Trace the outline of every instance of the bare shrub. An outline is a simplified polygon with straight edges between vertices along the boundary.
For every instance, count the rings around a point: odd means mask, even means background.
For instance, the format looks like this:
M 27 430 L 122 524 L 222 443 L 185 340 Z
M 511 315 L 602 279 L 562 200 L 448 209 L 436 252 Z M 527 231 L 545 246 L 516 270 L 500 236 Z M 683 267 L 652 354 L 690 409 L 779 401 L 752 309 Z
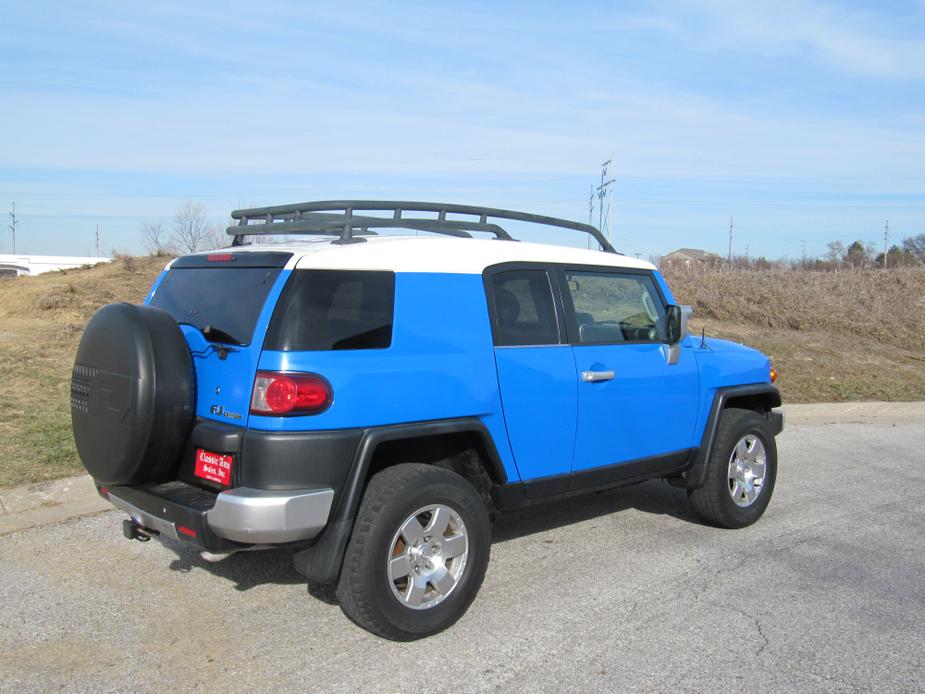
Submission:
M 142 224 L 141 231 L 142 242 L 150 255 L 163 256 L 175 255 L 168 231 L 163 223 L 159 221 L 149 221 Z
M 128 273 L 133 273 L 136 271 L 136 260 L 133 255 L 113 249 L 112 254 L 114 260 L 122 265 Z

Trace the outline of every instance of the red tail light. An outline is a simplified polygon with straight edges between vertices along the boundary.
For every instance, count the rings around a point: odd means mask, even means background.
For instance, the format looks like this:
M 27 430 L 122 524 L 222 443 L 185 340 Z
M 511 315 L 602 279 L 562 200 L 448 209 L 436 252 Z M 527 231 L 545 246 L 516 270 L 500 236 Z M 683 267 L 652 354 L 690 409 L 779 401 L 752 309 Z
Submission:
M 256 375 L 251 404 L 251 413 L 261 415 L 279 415 L 316 414 L 326 410 L 333 400 L 332 389 L 327 380 L 317 374 L 295 373 L 283 373 L 259 371 Z
M 228 262 L 234 260 L 233 254 L 229 253 L 215 253 L 207 255 L 207 262 Z

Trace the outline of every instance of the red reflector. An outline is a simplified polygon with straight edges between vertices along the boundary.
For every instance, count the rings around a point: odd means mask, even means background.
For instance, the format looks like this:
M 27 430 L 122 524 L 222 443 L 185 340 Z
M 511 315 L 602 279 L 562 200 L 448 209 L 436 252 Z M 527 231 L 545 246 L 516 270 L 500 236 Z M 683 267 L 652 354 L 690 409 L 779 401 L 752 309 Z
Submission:
M 327 409 L 333 398 L 331 387 L 327 380 L 316 374 L 305 374 L 261 372 L 256 375 L 251 405 L 251 412 L 257 414 L 279 415 L 292 414 L 315 414 Z
M 98 486 L 98 491 L 102 497 L 108 498 L 109 494 L 109 488 L 104 486 L 100 486 L 99 488 Z
M 192 529 L 186 526 L 180 525 L 176 525 L 178 532 L 184 535 L 194 538 L 196 537 L 196 532 Z
M 232 261 L 234 258 L 233 254 L 229 253 L 221 253 L 217 254 L 211 254 L 207 255 L 207 262 L 225 262 Z

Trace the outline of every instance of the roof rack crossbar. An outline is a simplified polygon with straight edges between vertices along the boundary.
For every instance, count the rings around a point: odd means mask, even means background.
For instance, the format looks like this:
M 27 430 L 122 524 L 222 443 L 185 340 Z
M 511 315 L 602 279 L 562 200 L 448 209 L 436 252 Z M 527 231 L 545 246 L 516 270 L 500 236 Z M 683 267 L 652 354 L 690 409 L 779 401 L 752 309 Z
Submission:
M 240 245 L 242 236 L 281 234 L 337 235 L 339 243 L 362 242 L 363 238 L 354 238 L 355 230 L 362 232 L 375 228 L 402 228 L 427 231 L 461 237 L 471 237 L 470 231 L 487 232 L 502 240 L 514 240 L 506 230 L 497 224 L 489 222 L 489 218 L 519 221 L 574 230 L 588 234 L 607 252 L 616 252 L 599 230 L 588 224 L 546 216 L 494 208 L 443 203 L 400 201 L 343 200 L 339 201 L 321 201 L 269 207 L 235 210 L 231 215 L 239 224 L 227 228 L 227 233 L 235 237 L 233 245 Z M 425 212 L 436 213 L 436 218 L 403 217 L 406 212 Z M 447 214 L 474 216 L 479 221 L 447 219 Z M 355 212 L 392 212 L 391 218 L 372 215 L 356 215 Z

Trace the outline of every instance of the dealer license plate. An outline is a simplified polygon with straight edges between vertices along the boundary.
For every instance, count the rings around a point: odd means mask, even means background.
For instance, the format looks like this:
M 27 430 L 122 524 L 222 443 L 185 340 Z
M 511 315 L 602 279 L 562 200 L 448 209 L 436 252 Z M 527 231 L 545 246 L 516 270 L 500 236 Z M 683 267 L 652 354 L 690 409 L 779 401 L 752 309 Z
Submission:
M 225 486 L 230 486 L 231 482 L 231 477 L 233 456 L 215 453 L 201 448 L 197 448 L 196 453 L 194 474 L 202 479 Z

